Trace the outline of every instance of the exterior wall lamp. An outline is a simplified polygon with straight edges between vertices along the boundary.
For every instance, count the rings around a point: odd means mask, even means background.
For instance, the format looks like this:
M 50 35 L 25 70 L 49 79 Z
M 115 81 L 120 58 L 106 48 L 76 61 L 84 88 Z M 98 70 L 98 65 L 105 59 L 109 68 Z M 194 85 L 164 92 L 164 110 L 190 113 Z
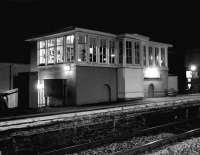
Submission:
M 71 71 L 71 65 L 65 65 L 64 68 L 65 71 Z
M 197 68 L 196 65 L 191 65 L 190 68 L 191 71 L 196 71 Z

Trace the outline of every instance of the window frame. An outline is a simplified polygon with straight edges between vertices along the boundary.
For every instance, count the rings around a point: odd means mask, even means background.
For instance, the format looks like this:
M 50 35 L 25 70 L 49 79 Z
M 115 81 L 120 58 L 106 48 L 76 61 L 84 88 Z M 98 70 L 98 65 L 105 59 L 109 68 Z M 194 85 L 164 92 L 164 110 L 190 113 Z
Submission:
M 70 63 L 75 61 L 75 35 L 73 34 L 67 34 L 69 35 L 65 35 L 64 38 L 65 38 L 64 41 L 64 54 L 65 52 L 64 56 L 64 60 L 66 63 Z M 67 43 L 67 37 L 72 37 L 73 35 L 73 42 Z M 69 48 L 69 53 L 68 51 Z
M 56 40 L 56 62 L 57 64 L 61 64 L 64 63 L 65 59 L 64 61 L 64 36 L 60 36 L 62 37 L 57 37 Z M 62 51 L 62 52 L 61 58 L 62 56 L 61 60 L 63 61 L 59 62 L 58 61 L 58 47 L 61 47 Z M 62 44 L 60 45 L 58 45 L 58 41 L 57 40 L 59 39 L 62 38 Z
M 161 67 L 166 67 L 166 56 L 165 55 L 167 55 L 165 54 L 166 53 L 166 48 L 165 47 L 161 47 L 161 62 L 160 65 Z M 162 54 L 164 54 L 164 57 L 163 56 Z M 164 51 L 163 51 L 164 50 Z M 164 58 L 164 59 L 163 58 Z M 164 60 L 164 61 L 163 61 Z
M 155 47 L 155 66 L 160 66 L 159 61 L 160 63 L 159 59 L 160 61 L 159 56 L 159 48 L 157 47 Z
M 52 39 L 47 39 L 47 65 L 50 65 L 55 64 L 56 60 L 56 38 L 50 38 Z M 54 52 L 53 56 L 50 56 L 54 58 L 53 62 L 49 62 L 49 58 L 50 60 L 49 56 L 50 58 L 49 51 L 51 49 L 54 49 Z M 49 40 L 54 40 L 55 44 L 54 42 L 54 45 L 50 45 L 50 47 L 48 41 L 51 41 Z M 53 50 L 52 50 L 52 51 L 53 51 Z
M 89 48 L 88 61 L 90 63 L 98 63 L 98 38 L 95 36 L 90 36 L 92 35 L 88 36 L 88 42 L 89 46 L 88 44 Z M 96 43 L 91 46 L 91 40 L 95 41 L 93 43 Z M 93 49 L 93 53 L 90 53 L 91 48 Z M 97 61 L 94 61 L 94 57 L 96 60 Z M 95 55 L 94 52 L 94 48 L 95 50 Z
M 153 66 L 154 65 L 153 54 L 153 48 L 154 47 L 150 46 L 148 48 L 148 54 L 149 62 L 149 66 Z M 150 51 L 151 51 L 151 55 L 150 56 Z M 153 64 L 150 63 L 151 61 L 152 63 Z M 151 49 L 151 50 L 150 50 L 150 49 Z
M 130 40 L 126 40 L 125 44 L 126 42 L 126 64 L 130 65 L 133 64 L 133 42 Z
M 42 66 L 46 65 L 47 61 L 47 49 L 46 48 L 47 44 L 46 40 L 39 40 L 38 43 L 38 54 L 39 52 L 38 57 L 38 65 L 41 66 Z M 44 63 L 41 63 L 41 56 L 42 58 L 41 54 L 41 50 L 44 50 Z M 45 44 L 45 45 L 42 49 L 40 46 L 40 42 L 44 42 Z
M 134 54 L 135 58 L 135 65 L 140 65 L 141 63 L 140 57 L 140 53 L 141 43 L 138 41 L 134 41 L 134 48 L 135 56 Z M 139 46 L 136 46 L 137 45 Z M 136 48 L 137 47 L 139 48 Z
M 145 45 L 143 45 L 143 65 L 146 66 L 147 66 L 147 46 Z
M 109 39 L 105 38 L 101 37 L 103 38 L 99 38 L 99 64 L 107 64 L 108 63 L 108 59 L 107 48 L 108 40 Z M 101 41 L 106 41 L 104 42 L 105 44 L 104 48 L 103 46 L 101 48 Z M 104 63 L 104 57 L 105 55 L 105 60 L 106 59 Z M 104 49 L 106 50 L 104 51 L 103 49 Z M 103 53 L 105 52 L 105 54 Z M 102 63 L 101 61 L 102 59 Z
M 124 42 L 121 38 L 121 41 L 120 39 L 118 43 L 119 43 L 118 59 L 118 64 L 121 65 L 123 64 L 123 56 L 124 46 Z
M 114 39 L 110 39 L 109 41 L 108 39 L 108 47 L 109 45 L 108 50 L 108 58 L 109 62 L 108 60 L 109 64 L 115 64 L 116 59 L 116 55 L 115 51 L 116 47 L 116 43 Z
M 88 61 L 88 34 L 84 33 L 78 33 L 77 36 L 78 36 L 77 41 L 77 47 L 78 51 L 77 54 L 78 54 L 77 58 L 77 62 L 82 63 L 87 63 Z M 84 36 L 85 38 L 85 42 L 79 42 L 80 36 Z M 84 62 L 82 59 L 82 54 L 83 56 L 82 52 L 81 52 L 84 48 L 85 51 L 84 56 Z M 81 51 L 80 50 L 81 48 Z

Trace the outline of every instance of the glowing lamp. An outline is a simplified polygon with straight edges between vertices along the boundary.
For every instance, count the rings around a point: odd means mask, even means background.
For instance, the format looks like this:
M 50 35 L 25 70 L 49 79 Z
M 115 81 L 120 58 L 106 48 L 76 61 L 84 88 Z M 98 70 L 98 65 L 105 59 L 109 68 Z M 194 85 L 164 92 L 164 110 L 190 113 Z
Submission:
M 70 71 L 71 70 L 71 66 L 70 65 L 66 65 L 65 67 L 64 65 L 64 70 L 66 71 Z
M 188 86 L 189 90 L 191 88 L 191 84 L 189 82 Z
M 160 78 L 160 72 L 158 68 L 154 67 L 149 67 L 145 69 L 144 72 L 144 77 L 147 78 Z
M 195 71 L 197 67 L 195 65 L 191 65 L 190 68 L 191 71 Z

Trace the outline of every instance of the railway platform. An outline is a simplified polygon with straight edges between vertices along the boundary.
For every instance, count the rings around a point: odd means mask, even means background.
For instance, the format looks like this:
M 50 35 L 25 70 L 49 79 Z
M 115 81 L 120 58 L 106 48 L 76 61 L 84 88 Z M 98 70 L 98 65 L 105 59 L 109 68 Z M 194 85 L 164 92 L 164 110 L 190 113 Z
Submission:
M 182 95 L 174 97 L 149 98 L 141 99 L 142 100 L 129 101 L 106 105 L 107 104 L 93 105 L 77 106 L 54 108 L 46 108 L 40 111 L 30 114 L 20 115 L 5 117 L 1 117 L 0 120 L 0 131 L 9 130 L 9 129 L 18 128 L 24 128 L 27 126 L 36 126 L 40 125 L 47 124 L 54 122 L 64 121 L 66 119 L 96 114 L 121 111 L 131 111 L 134 113 L 140 113 L 144 112 L 160 110 L 168 108 L 169 109 L 170 108 L 187 107 L 196 106 L 200 105 L 200 94 L 191 94 L 189 95 Z
M 8 153 L 30 150 L 28 151 L 44 152 L 63 145 L 67 147 L 73 147 L 82 143 L 95 141 L 100 142 L 112 140 L 116 138 L 120 135 L 123 136 L 132 134 L 136 131 L 168 123 L 172 123 L 178 121 L 183 121 L 195 118 L 199 118 L 200 108 L 200 94 L 191 94 L 189 95 L 185 95 L 173 97 L 155 98 L 149 98 L 141 100 L 123 102 L 107 105 L 82 106 L 76 107 L 54 108 L 48 108 L 36 113 L 15 116 L 1 117 L 0 122 L 0 143 L 1 141 L 0 149 L 4 152 L 10 152 Z

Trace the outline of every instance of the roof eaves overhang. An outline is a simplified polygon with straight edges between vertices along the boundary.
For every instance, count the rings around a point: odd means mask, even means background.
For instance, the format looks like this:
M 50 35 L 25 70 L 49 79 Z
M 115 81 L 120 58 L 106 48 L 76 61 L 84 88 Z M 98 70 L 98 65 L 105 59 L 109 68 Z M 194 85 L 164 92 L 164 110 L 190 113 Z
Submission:
M 154 46 L 164 46 L 169 48 L 174 46 L 171 44 L 158 42 L 153 41 L 149 41 L 149 45 L 150 44 Z
M 77 32 L 84 32 L 92 34 L 100 35 L 104 36 L 113 37 L 115 37 L 113 38 L 118 37 L 114 34 L 108 33 L 99 31 L 93 30 L 82 28 L 75 27 L 71 29 L 69 29 L 67 30 L 59 33 L 49 34 L 51 35 L 46 35 L 38 37 L 31 38 L 24 41 L 34 41 L 48 39 L 55 37 L 58 37 L 70 34 Z

